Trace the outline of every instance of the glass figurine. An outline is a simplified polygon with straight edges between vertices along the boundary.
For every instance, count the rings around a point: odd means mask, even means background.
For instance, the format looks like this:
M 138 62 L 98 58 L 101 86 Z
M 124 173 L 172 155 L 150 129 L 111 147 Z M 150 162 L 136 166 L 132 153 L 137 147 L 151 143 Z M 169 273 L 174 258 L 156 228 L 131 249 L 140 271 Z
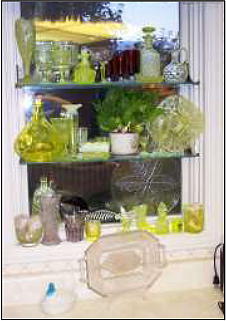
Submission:
M 90 60 L 90 54 L 87 50 L 83 49 L 81 52 L 80 56 L 79 54 L 80 61 L 76 67 L 73 73 L 73 80 L 74 82 L 82 84 L 83 83 L 93 83 L 95 82 L 96 72 L 91 68 L 89 58 Z
M 44 114 L 42 101 L 40 99 L 36 99 L 34 107 L 33 115 L 31 121 L 27 123 L 17 137 L 14 145 L 16 153 L 26 162 L 48 162 L 53 161 L 63 154 L 64 150 L 64 143 L 61 139 L 60 133 L 48 122 Z

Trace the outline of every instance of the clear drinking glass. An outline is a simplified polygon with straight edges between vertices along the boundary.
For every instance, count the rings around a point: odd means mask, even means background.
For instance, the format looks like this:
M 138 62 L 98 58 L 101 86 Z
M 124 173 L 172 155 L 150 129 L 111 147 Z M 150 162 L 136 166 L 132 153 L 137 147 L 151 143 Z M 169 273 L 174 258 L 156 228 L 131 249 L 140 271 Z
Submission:
M 88 128 L 86 127 L 79 127 L 76 132 L 77 144 L 78 144 L 78 148 L 79 150 L 81 146 L 88 141 Z

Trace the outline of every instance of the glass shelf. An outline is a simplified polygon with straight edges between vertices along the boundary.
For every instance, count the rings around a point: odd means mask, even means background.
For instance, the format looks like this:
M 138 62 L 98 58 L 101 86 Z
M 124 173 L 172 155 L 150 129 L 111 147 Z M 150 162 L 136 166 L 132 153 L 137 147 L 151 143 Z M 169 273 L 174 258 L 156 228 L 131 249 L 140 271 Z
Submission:
M 199 154 L 182 153 L 160 152 L 156 152 L 148 153 L 144 152 L 137 155 L 117 156 L 113 156 L 110 154 L 103 157 L 97 157 L 93 156 L 92 158 L 87 158 L 82 155 L 83 154 L 78 154 L 78 158 L 67 158 L 67 157 L 51 162 L 25 162 L 22 160 L 20 160 L 20 163 L 25 165 L 27 164 L 31 165 L 31 164 L 35 165 L 36 164 L 57 164 L 61 165 L 65 164 L 82 163 L 103 162 L 115 162 L 142 161 L 154 159 L 158 159 L 175 158 L 179 159 L 186 158 L 192 158 L 199 157 Z
M 56 90 L 63 89 L 61 90 L 70 89 L 91 89 L 108 88 L 120 86 L 121 87 L 132 87 L 157 88 L 166 87 L 177 88 L 183 85 L 199 85 L 200 82 L 198 80 L 197 82 L 191 81 L 180 83 L 174 84 L 165 82 L 155 83 L 148 83 L 132 81 L 122 81 L 118 82 L 114 81 L 116 82 L 97 83 L 87 84 L 79 84 L 70 82 L 66 83 L 34 83 L 24 84 L 19 82 L 16 84 L 16 88 L 22 88 L 26 89 L 30 91 L 45 90 Z

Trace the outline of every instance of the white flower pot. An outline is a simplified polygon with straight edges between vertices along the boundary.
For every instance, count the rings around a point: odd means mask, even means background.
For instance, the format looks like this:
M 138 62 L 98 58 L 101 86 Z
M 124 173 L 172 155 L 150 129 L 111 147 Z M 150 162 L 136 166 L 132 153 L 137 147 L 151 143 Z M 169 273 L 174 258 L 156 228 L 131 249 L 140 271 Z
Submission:
M 139 135 L 136 133 L 110 133 L 111 147 L 111 153 L 115 155 L 127 155 L 136 154 L 138 151 L 138 145 Z

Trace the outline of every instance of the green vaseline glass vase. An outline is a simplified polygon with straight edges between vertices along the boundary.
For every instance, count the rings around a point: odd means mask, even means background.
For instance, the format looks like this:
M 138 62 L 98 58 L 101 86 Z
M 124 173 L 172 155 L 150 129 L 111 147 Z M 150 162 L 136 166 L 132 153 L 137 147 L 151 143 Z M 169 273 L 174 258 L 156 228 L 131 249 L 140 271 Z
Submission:
M 60 137 L 60 133 L 56 129 L 51 123 L 47 121 L 43 109 L 43 105 L 40 99 L 36 99 L 32 120 L 26 124 L 16 139 L 14 146 L 16 152 L 24 161 L 29 162 L 50 162 L 56 160 L 63 155 L 64 151 L 64 143 Z

